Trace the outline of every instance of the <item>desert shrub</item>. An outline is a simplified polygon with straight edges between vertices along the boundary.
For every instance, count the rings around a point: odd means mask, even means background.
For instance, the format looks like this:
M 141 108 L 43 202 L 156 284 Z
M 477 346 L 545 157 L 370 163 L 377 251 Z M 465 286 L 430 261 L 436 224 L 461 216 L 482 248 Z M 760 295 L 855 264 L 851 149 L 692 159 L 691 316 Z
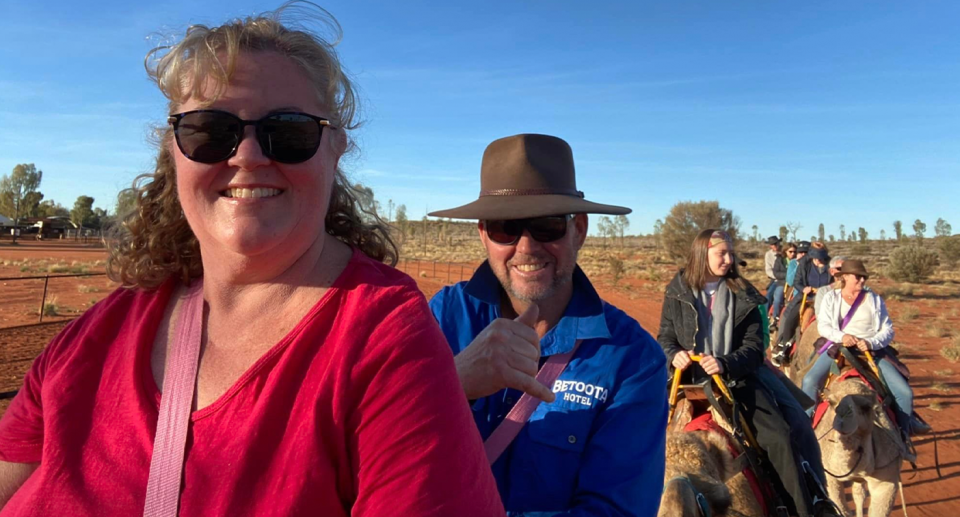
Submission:
M 618 283 L 624 272 L 624 265 L 623 260 L 615 256 L 610 256 L 607 260 L 610 274 L 613 280 L 613 284 L 615 285 Z
M 898 311 L 897 315 L 897 319 L 906 322 L 912 321 L 918 317 L 920 313 L 919 309 L 915 306 L 911 305 L 905 305 Z
M 940 351 L 941 355 L 942 356 L 949 361 L 955 363 L 960 361 L 960 337 L 956 337 L 948 344 L 943 346 Z
M 889 264 L 886 273 L 892 279 L 897 281 L 922 282 L 932 275 L 937 265 L 937 254 L 920 246 L 902 246 L 895 249 L 891 255 Z
M 671 258 L 677 261 L 681 261 L 687 257 L 694 239 L 698 233 L 705 229 L 712 228 L 721 229 L 729 233 L 732 239 L 737 240 L 740 223 L 739 217 L 734 216 L 733 211 L 720 207 L 718 201 L 702 201 L 696 202 L 686 201 L 675 204 L 664 221 L 661 237 L 664 247 Z
M 48 273 L 65 273 L 69 271 L 69 267 L 65 264 L 61 263 L 48 267 Z
M 870 246 L 866 244 L 861 243 L 855 245 L 851 250 L 851 254 L 855 256 L 861 257 L 863 256 L 870 255 L 872 250 Z
M 938 244 L 941 261 L 948 267 L 955 268 L 960 260 L 960 236 L 955 236 L 941 239 Z
M 55 295 L 46 300 L 43 305 L 42 312 L 44 316 L 57 316 L 61 308 L 58 303 L 58 299 Z
M 940 412 L 938 411 L 942 411 L 943 407 L 943 403 L 942 402 L 938 400 L 934 400 L 929 403 L 928 408 L 930 410 Z
M 926 329 L 926 335 L 929 337 L 940 338 L 949 336 L 950 334 L 949 330 L 945 327 L 938 321 L 934 321 L 929 324 Z

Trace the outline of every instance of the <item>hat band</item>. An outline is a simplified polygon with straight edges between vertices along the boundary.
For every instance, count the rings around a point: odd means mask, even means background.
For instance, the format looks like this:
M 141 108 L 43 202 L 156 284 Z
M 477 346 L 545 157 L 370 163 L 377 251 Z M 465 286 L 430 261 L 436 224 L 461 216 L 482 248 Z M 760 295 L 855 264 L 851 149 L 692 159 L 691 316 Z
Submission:
M 570 189 L 535 188 L 533 189 L 507 189 L 481 190 L 479 197 L 498 196 L 522 196 L 545 195 L 560 195 L 573 196 L 583 199 L 585 194 L 581 191 Z

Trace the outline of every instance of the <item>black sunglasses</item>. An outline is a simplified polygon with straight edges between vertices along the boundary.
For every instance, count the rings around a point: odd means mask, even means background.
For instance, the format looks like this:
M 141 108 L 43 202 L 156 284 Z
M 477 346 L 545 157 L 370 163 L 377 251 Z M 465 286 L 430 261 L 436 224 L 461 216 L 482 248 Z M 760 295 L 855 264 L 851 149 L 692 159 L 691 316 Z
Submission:
M 322 130 L 324 126 L 335 129 L 327 119 L 300 112 L 285 112 L 273 113 L 258 120 L 244 120 L 228 112 L 216 110 L 196 110 L 169 116 L 168 123 L 172 125 L 178 147 L 187 158 L 197 162 L 210 164 L 224 161 L 234 155 L 244 136 L 245 126 L 254 125 L 256 137 L 264 155 L 274 161 L 287 164 L 303 163 L 315 155 L 321 142 Z
M 570 214 L 523 219 L 503 220 L 488 220 L 484 222 L 485 231 L 491 240 L 502 245 L 513 245 L 518 242 L 524 231 L 528 231 L 533 239 L 542 243 L 548 243 L 561 239 L 567 232 L 567 222 L 574 217 Z

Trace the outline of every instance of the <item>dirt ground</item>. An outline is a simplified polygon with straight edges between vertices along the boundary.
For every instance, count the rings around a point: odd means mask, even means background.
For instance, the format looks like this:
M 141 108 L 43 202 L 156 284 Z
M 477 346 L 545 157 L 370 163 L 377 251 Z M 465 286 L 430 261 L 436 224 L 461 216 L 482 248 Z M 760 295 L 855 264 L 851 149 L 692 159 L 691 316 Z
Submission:
M 937 430 L 936 437 L 922 437 L 916 441 L 919 459 L 916 471 L 906 465 L 903 477 L 909 516 L 943 516 L 945 511 L 960 509 L 960 363 L 951 363 L 940 355 L 940 349 L 949 342 L 949 334 L 960 332 L 960 299 L 955 286 L 929 285 L 919 286 L 905 293 L 893 294 L 895 286 L 882 280 L 871 285 L 886 297 L 896 328 L 896 340 L 902 357 L 911 370 L 917 411 Z M 0 281 L 0 382 L 0 392 L 17 388 L 31 361 L 63 326 L 63 321 L 48 324 L 2 328 L 35 321 L 43 282 L 28 286 L 25 281 Z M 592 280 L 603 298 L 637 319 L 645 329 L 655 335 L 658 327 L 663 290 L 669 278 L 657 282 L 636 278 L 622 278 L 615 285 L 610 278 L 602 275 L 593 275 Z M 24 261 L 50 264 L 94 264 L 105 259 L 103 250 L 84 246 L 67 246 L 57 243 L 30 243 L 20 247 L 0 246 L 0 276 L 39 274 L 19 271 Z M 86 279 L 61 279 L 54 290 L 64 308 L 63 315 L 53 318 L 62 320 L 80 312 L 94 300 L 107 295 L 113 287 L 103 276 Z M 476 264 L 456 264 L 449 267 L 443 263 L 413 261 L 397 265 L 415 279 L 428 298 L 445 285 L 469 278 Z M 935 456 L 939 458 L 941 476 L 936 475 Z M 0 400 L 0 412 L 6 409 L 8 400 Z M 894 515 L 903 515 L 899 500 Z

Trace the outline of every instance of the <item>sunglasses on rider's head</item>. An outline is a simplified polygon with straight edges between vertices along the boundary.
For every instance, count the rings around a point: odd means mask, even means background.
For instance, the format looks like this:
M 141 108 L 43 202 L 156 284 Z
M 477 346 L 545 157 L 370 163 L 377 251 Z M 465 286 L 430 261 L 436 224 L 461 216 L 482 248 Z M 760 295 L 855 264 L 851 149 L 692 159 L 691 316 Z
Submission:
M 566 235 L 568 221 L 572 219 L 574 215 L 556 215 L 533 218 L 506 220 L 490 220 L 484 221 L 484 227 L 488 237 L 493 241 L 502 245 L 513 245 L 518 242 L 524 231 L 528 231 L 533 239 L 542 243 L 555 242 Z
M 169 116 L 168 122 L 173 128 L 177 144 L 181 152 L 192 161 L 210 164 L 226 160 L 235 154 L 244 136 L 245 126 L 254 125 L 256 138 L 265 157 L 280 163 L 293 164 L 305 162 L 315 155 L 320 145 L 323 126 L 336 130 L 327 119 L 300 112 L 282 112 L 270 114 L 258 120 L 244 120 L 228 112 L 216 110 L 196 110 Z

